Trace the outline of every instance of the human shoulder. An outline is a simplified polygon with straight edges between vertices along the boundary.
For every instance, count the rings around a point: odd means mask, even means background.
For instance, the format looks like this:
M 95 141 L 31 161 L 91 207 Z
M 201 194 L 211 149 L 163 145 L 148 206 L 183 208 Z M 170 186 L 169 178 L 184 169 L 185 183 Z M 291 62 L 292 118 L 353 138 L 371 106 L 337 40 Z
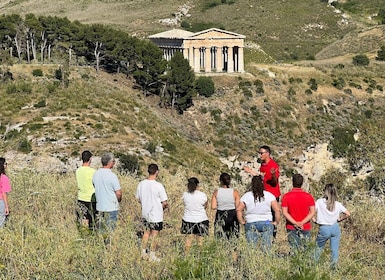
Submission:
M 264 195 L 267 201 L 268 199 L 269 201 L 274 200 L 276 199 L 274 195 L 273 194 L 269 192 L 264 190 L 263 193 L 264 191 Z

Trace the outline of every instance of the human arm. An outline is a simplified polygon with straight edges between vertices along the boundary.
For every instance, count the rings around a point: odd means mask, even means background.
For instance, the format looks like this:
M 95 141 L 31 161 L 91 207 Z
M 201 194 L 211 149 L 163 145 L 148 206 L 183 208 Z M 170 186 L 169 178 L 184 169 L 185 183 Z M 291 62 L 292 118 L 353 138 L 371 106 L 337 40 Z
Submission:
M 275 200 L 273 200 L 271 204 L 271 208 L 274 210 L 275 220 L 275 221 L 271 223 L 276 226 L 279 224 L 280 218 L 281 216 L 279 206 L 277 201 Z
M 243 168 L 245 171 L 253 176 L 257 176 L 259 174 L 257 172 L 253 170 L 248 166 L 244 166 Z
M 212 210 L 216 210 L 217 208 L 217 196 L 218 190 L 215 190 L 212 197 L 211 202 L 211 206 Z
M 271 177 L 267 182 L 270 186 L 275 187 L 277 186 L 278 182 L 279 173 L 278 168 L 272 168 L 270 169 Z
M 286 220 L 292 224 L 293 224 L 294 227 L 303 229 L 303 226 L 300 225 L 299 222 L 296 221 L 290 214 L 288 210 L 288 207 L 282 207 L 282 213 Z
M 117 191 L 116 189 L 115 194 L 117 198 L 118 202 L 121 202 L 122 196 L 122 190 L 120 189 L 118 190 Z
M 301 221 L 299 223 L 303 229 L 303 225 L 311 221 L 313 217 L 314 217 L 316 213 L 315 206 L 310 206 L 309 208 L 309 212 L 307 216 Z
M 5 215 L 8 215 L 9 213 L 9 208 L 8 203 L 7 194 L 5 191 L 2 195 L 5 206 Z
M 239 223 L 244 225 L 246 222 L 243 216 L 243 211 L 245 208 L 245 204 L 244 202 L 240 202 L 237 207 L 236 210 L 237 220 L 238 218 Z
M 168 203 L 166 199 L 165 201 L 163 201 L 161 202 L 163 210 L 164 210 L 168 207 Z
M 240 202 L 240 195 L 238 191 L 236 190 L 234 190 L 233 197 L 234 195 L 235 208 L 235 210 L 238 206 Z
M 343 216 L 336 221 L 339 222 L 340 222 L 350 217 L 351 213 L 347 210 L 341 214 L 343 214 Z

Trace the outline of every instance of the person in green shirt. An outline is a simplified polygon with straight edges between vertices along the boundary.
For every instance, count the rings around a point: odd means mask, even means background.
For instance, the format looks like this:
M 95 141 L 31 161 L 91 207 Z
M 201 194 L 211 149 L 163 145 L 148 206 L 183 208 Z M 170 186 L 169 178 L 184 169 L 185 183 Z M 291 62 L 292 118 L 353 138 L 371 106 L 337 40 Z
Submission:
M 96 207 L 95 191 L 92 180 L 95 171 L 96 170 L 90 167 L 92 155 L 91 151 L 83 151 L 81 157 L 83 164 L 76 171 L 76 178 L 78 190 L 77 210 L 77 214 L 78 222 L 82 225 L 87 227 L 92 230 L 94 229 L 96 220 L 96 216 L 97 212 Z

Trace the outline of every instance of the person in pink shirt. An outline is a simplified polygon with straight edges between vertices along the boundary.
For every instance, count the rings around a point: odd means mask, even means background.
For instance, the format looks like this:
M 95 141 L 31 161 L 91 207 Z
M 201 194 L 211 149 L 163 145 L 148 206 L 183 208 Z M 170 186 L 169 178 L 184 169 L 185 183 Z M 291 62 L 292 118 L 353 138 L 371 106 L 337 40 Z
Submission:
M 3 227 L 6 219 L 6 217 L 9 213 L 9 209 L 8 202 L 7 193 L 11 191 L 11 187 L 9 178 L 8 177 L 5 172 L 6 166 L 7 168 L 7 163 L 5 159 L 1 157 L 0 160 L 0 228 Z

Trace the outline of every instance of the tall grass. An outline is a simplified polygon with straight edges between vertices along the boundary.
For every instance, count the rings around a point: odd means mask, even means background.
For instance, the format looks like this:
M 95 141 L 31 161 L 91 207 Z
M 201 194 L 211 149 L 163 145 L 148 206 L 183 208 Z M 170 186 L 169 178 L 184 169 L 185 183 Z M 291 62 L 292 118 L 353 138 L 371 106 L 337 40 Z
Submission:
M 277 239 L 270 255 L 265 255 L 257 248 L 250 248 L 244 238 L 244 231 L 239 241 L 227 242 L 215 240 L 212 234 L 206 238 L 203 247 L 195 247 L 186 255 L 184 251 L 184 237 L 178 233 L 183 209 L 180 197 L 185 188 L 186 172 L 180 170 L 174 175 L 164 175 L 160 178 L 165 185 L 169 196 L 170 209 L 165 214 L 165 226 L 160 235 L 158 254 L 162 259 L 159 264 L 140 259 L 139 240 L 136 233 L 140 229 L 140 207 L 134 198 L 136 187 L 140 179 L 127 176 L 120 176 L 123 193 L 118 225 L 110 245 L 105 246 L 102 237 L 77 227 L 75 220 L 74 208 L 76 197 L 75 179 L 73 174 L 65 175 L 41 174 L 26 172 L 10 175 L 14 189 L 9 196 L 11 212 L 6 228 L 0 230 L 0 279 L 7 279 L 368 279 L 380 279 L 385 273 L 384 263 L 385 257 L 383 247 L 381 214 L 385 209 L 383 201 L 357 198 L 346 205 L 352 212 L 352 220 L 342 225 L 342 235 L 339 266 L 338 270 L 329 270 L 330 251 L 326 248 L 320 263 L 316 264 L 312 259 L 312 251 L 296 257 L 290 257 L 283 222 L 279 227 Z M 210 196 L 214 187 L 203 184 L 202 189 Z M 371 233 L 375 233 L 378 238 L 371 238 Z M 208 213 L 213 223 L 213 213 Z M 313 240 L 316 233 L 316 227 L 313 234 Z

